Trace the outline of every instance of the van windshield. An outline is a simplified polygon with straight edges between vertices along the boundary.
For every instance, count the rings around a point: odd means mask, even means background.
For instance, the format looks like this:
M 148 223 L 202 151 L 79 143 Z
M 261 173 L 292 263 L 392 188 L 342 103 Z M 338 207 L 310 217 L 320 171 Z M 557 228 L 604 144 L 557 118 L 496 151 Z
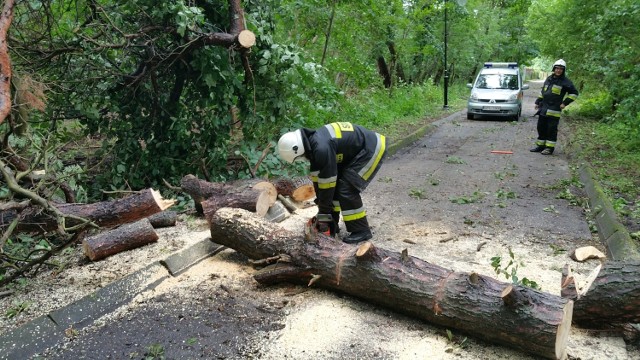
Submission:
M 518 86 L 517 75 L 513 74 L 483 74 L 478 77 L 475 87 L 481 89 L 502 89 L 517 90 Z

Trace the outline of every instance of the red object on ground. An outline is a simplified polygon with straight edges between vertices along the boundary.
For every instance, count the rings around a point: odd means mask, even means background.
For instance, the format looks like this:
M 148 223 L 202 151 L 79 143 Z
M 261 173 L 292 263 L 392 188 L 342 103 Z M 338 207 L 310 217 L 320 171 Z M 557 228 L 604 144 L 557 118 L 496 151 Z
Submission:
M 514 152 L 510 151 L 495 150 L 491 151 L 491 153 L 498 154 L 514 154 L 512 153 Z

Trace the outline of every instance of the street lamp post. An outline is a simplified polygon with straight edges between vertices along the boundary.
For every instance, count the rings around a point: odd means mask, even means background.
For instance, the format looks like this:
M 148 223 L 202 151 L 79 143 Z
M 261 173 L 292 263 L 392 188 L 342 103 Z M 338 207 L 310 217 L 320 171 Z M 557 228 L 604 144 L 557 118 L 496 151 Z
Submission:
M 448 109 L 448 83 L 449 77 L 447 63 L 447 50 L 448 42 L 447 19 L 447 0 L 444 0 L 444 65 L 444 102 L 443 109 Z
M 444 0 L 444 102 L 443 109 L 449 109 L 448 102 L 448 94 L 449 76 L 447 60 L 448 35 L 447 16 L 447 0 Z M 468 0 L 456 0 L 456 3 L 461 6 L 465 6 L 467 1 Z

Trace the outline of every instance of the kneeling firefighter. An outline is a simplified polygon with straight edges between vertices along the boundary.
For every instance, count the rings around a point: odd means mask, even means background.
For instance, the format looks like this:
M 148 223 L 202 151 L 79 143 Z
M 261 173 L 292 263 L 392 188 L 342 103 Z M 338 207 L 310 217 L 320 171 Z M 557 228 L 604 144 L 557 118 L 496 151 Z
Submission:
M 282 135 L 278 143 L 278 151 L 281 158 L 290 163 L 299 160 L 308 160 L 310 164 L 310 173 L 316 193 L 316 203 L 319 211 L 314 220 L 319 231 L 324 232 L 328 231 L 331 236 L 335 236 L 339 231 L 338 223 L 341 213 L 347 230 L 350 234 L 341 240 L 346 243 L 357 243 L 373 238 L 367 219 L 360 193 L 364 191 L 379 169 L 385 154 L 386 141 L 384 136 L 360 126 L 347 122 L 335 122 L 316 129 L 302 128 Z

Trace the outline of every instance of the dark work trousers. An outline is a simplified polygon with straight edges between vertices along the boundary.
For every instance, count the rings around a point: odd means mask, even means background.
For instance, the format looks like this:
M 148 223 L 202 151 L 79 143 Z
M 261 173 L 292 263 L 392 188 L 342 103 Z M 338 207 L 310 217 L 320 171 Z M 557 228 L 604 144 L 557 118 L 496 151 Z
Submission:
M 369 225 L 367 220 L 366 213 L 360 193 L 365 190 L 378 171 L 383 159 L 387 156 L 383 156 L 377 167 L 366 181 L 359 175 L 355 169 L 351 168 L 345 169 L 339 173 L 333 200 L 339 202 L 347 232 L 357 232 L 364 231 L 369 229 Z M 335 222 L 339 217 L 339 212 L 334 211 L 332 214 Z
M 549 147 L 554 147 L 557 140 L 558 127 L 560 118 L 554 117 L 539 115 L 537 125 L 538 139 L 538 143 L 547 142 L 546 146 L 553 145 Z

